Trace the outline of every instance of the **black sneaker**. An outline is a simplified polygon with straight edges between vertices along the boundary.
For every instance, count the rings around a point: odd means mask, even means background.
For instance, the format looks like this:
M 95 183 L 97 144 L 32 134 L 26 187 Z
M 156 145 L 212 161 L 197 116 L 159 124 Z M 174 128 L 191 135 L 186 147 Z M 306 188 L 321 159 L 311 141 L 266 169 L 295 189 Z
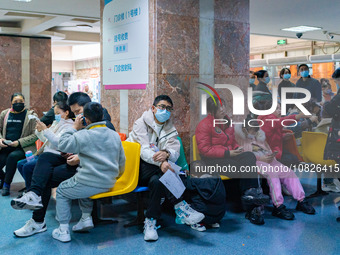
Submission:
M 286 206 L 282 204 L 278 208 L 274 206 L 274 208 L 272 214 L 274 216 L 282 219 L 289 220 L 293 220 L 295 217 L 293 213 L 287 209 L 286 210 Z
M 306 201 L 301 201 L 303 202 L 298 202 L 296 208 L 296 210 L 301 211 L 307 214 L 315 214 L 315 210 L 312 205 L 311 205 Z
M 248 212 L 246 213 L 245 218 L 249 219 L 251 223 L 258 225 L 262 225 L 266 222 L 264 222 L 264 218 L 261 212 L 261 206 L 253 208 L 250 212 Z
M 2 190 L 2 196 L 9 196 L 10 194 L 9 188 L 7 187 L 3 187 Z
M 247 190 L 246 190 L 244 194 L 241 199 L 244 206 L 253 205 L 259 206 L 262 205 L 268 204 L 270 200 L 270 198 L 268 195 L 264 195 L 261 188 L 251 188 Z

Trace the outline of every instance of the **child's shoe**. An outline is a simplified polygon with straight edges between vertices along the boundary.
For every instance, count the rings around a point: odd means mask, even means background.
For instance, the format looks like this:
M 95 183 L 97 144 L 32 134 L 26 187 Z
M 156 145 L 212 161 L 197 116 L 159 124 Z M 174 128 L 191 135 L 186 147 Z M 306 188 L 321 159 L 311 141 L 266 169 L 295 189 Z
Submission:
M 297 203 L 296 210 L 301 211 L 306 214 L 314 214 L 316 213 L 315 210 L 312 205 L 311 205 L 306 201 L 301 201 L 300 203 L 300 201 Z
M 294 214 L 290 211 L 286 209 L 286 206 L 282 204 L 278 207 L 274 207 L 272 214 L 274 216 L 282 219 L 289 220 L 293 220 L 295 218 Z
M 71 241 L 71 238 L 70 233 L 68 229 L 62 230 L 60 226 L 59 228 L 54 229 L 52 233 L 52 237 L 57 240 L 63 242 L 67 242 Z
M 72 227 L 72 231 L 75 232 L 86 232 L 94 227 L 93 221 L 91 216 L 90 216 L 85 219 L 81 218 L 77 224 Z
M 261 206 L 259 206 L 252 209 L 252 210 L 247 212 L 245 216 L 245 218 L 249 219 L 251 223 L 258 225 L 262 225 L 266 222 L 264 222 L 264 218 L 261 211 L 262 211 Z

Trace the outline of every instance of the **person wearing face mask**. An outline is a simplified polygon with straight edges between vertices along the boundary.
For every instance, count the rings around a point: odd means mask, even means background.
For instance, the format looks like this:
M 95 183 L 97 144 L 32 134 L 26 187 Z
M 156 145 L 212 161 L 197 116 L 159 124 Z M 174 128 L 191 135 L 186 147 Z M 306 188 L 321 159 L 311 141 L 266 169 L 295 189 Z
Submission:
M 65 101 L 60 101 L 53 107 L 55 119 L 52 124 L 50 128 L 47 128 L 45 124 L 41 121 L 38 121 L 35 133 L 40 140 L 44 143 L 43 145 L 33 158 L 35 159 L 28 162 L 26 159 L 19 161 L 17 167 L 19 171 L 23 177 L 25 181 L 27 191 L 30 189 L 32 176 L 39 156 L 43 153 L 50 153 L 60 155 L 60 153 L 57 149 L 59 137 L 64 133 L 67 128 L 72 127 L 74 115 L 70 108 Z M 36 171 L 42 170 L 45 171 L 45 166 L 38 166 Z
M 174 206 L 177 217 L 185 223 L 189 225 L 197 224 L 204 219 L 205 215 L 192 209 L 182 198 L 176 199 L 158 179 L 167 171 L 174 171 L 168 161 L 176 162 L 179 156 L 180 150 L 180 144 L 177 138 L 178 133 L 170 118 L 173 110 L 173 103 L 170 97 L 166 95 L 161 95 L 156 97 L 152 106 L 149 110 L 143 113 L 142 117 L 137 120 L 134 124 L 133 129 L 130 133 L 127 141 L 139 143 L 141 145 L 140 164 L 139 185 L 148 186 L 150 190 L 150 202 L 145 215 L 144 236 L 144 241 L 156 241 L 158 237 L 156 222 L 161 217 L 161 199 L 165 196 Z
M 258 91 L 267 93 L 271 94 L 271 93 L 267 86 L 269 84 L 270 80 L 270 78 L 267 71 L 265 70 L 259 70 L 261 71 L 257 71 L 255 74 L 259 82 L 255 89 L 255 91 Z
M 337 94 L 339 94 L 340 90 L 340 68 L 337 68 L 332 75 L 332 77 L 336 83 L 337 89 Z
M 315 102 L 321 102 L 322 100 L 322 90 L 320 82 L 309 75 L 309 67 L 305 64 L 301 64 L 298 69 L 300 73 L 301 78 L 297 81 L 296 86 L 298 88 L 303 88 L 309 90 L 311 94 L 311 98 L 315 100 L 317 101 Z M 306 96 L 302 93 L 295 93 L 293 98 L 303 98 Z
M 283 68 L 280 72 L 280 78 L 283 80 L 279 83 L 278 88 L 278 93 L 281 100 L 281 92 L 282 88 L 290 88 L 295 87 L 295 84 L 290 81 L 291 75 L 291 71 L 287 68 Z M 294 93 L 287 93 L 286 96 L 287 99 L 291 99 L 294 98 Z M 292 107 L 292 105 L 288 105 L 287 108 L 287 110 Z
M 17 166 L 17 162 L 25 157 L 25 152 L 29 151 L 36 152 L 35 142 L 38 137 L 34 134 L 37 116 L 32 110 L 25 109 L 25 97 L 20 93 L 14 93 L 11 98 L 12 108 L 2 111 L 0 115 L 0 173 L 2 192 L 2 196 L 8 196 L 10 193 L 10 188 Z M 6 175 L 2 170 L 5 165 L 6 167 Z
M 332 93 L 332 88 L 329 80 L 325 78 L 321 78 L 320 81 L 322 88 L 322 102 L 324 103 L 330 101 L 334 95 L 333 91 Z
M 250 71 L 249 74 L 249 86 L 254 90 L 256 87 L 255 83 L 254 85 L 255 81 L 255 75 L 254 71 Z
M 269 202 L 269 197 L 263 194 L 262 190 L 259 186 L 258 181 L 258 174 L 255 172 L 242 172 L 240 167 L 256 167 L 256 156 L 251 152 L 244 152 L 243 148 L 236 142 L 234 134 L 234 128 L 230 124 L 230 120 L 226 113 L 225 100 L 221 99 L 222 104 L 221 106 L 219 100 L 216 96 L 215 98 L 209 97 L 207 100 L 207 108 L 208 116 L 201 121 L 196 128 L 195 132 L 197 145 L 201 158 L 207 166 L 230 166 L 236 168 L 237 172 L 218 173 L 223 174 L 237 181 L 239 192 L 237 190 L 235 194 L 240 194 L 243 206 L 246 211 L 246 217 L 251 223 L 259 225 L 265 224 L 262 214 L 262 206 Z M 214 125 L 214 119 L 224 119 L 229 122 L 226 124 L 218 124 Z M 216 100 L 219 104 L 214 104 Z
M 42 122 L 47 126 L 51 125 L 55 119 L 55 113 L 54 109 L 55 105 L 59 102 L 66 102 L 68 98 L 68 96 L 65 92 L 59 91 L 53 95 L 53 104 L 51 109 L 45 114 L 44 115 L 40 120 Z
M 290 169 L 287 171 L 266 171 L 271 167 L 279 169 L 282 169 L 283 165 L 275 157 L 277 151 L 272 151 L 266 140 L 265 133 L 258 127 L 251 127 L 248 121 L 252 119 L 249 115 L 245 122 L 245 127 L 239 124 L 235 125 L 235 138 L 238 144 L 239 144 L 243 147 L 245 151 L 253 152 L 256 156 L 258 169 L 259 173 L 266 178 L 269 186 L 271 199 L 274 205 L 274 209 L 271 215 L 287 220 L 293 220 L 295 217 L 293 213 L 287 209 L 285 205 L 283 204 L 284 200 L 282 192 L 281 184 L 284 185 L 293 197 L 303 208 L 302 212 L 309 214 L 314 214 L 315 210 L 308 202 L 304 201 L 305 197 L 305 193 L 299 179 L 294 172 Z

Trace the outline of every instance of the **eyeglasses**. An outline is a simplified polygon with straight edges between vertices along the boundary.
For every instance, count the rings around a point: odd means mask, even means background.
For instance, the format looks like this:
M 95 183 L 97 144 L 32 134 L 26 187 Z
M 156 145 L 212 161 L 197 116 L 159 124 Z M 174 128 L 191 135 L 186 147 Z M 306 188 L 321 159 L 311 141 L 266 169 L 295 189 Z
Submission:
M 162 104 L 161 105 L 157 105 L 156 107 L 162 110 L 166 109 L 166 110 L 170 112 L 174 110 L 173 109 L 171 106 L 167 106 Z

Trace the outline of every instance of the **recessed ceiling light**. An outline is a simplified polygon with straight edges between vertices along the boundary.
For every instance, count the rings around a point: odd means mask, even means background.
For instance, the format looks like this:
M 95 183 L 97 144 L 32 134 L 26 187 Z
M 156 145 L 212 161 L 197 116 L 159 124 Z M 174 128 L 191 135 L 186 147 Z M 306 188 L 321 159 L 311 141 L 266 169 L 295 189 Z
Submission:
M 93 26 L 86 24 L 77 24 L 76 27 L 81 28 L 87 27 L 88 28 L 93 28 Z
M 14 0 L 12 1 L 25 2 L 31 2 L 33 0 Z
M 281 29 L 281 30 L 286 31 L 295 32 L 299 32 L 301 33 L 313 31 L 319 30 L 323 29 L 320 27 L 304 26 L 295 26 L 297 27 L 293 27 Z

